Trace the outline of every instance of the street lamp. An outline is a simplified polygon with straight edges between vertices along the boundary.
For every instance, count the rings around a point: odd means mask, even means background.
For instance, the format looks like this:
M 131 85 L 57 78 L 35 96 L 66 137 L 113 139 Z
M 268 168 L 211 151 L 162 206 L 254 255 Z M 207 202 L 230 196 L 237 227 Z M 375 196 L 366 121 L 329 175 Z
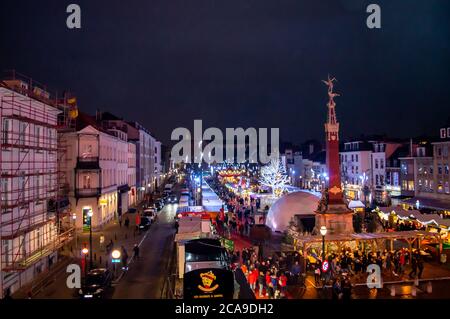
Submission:
M 88 213 L 89 219 L 89 239 L 90 249 L 89 249 L 91 253 L 90 252 L 89 259 L 90 259 L 89 264 L 90 264 L 89 267 L 90 271 L 93 267 L 93 263 L 92 248 L 92 219 L 93 213 L 91 209 Z
M 84 272 L 86 275 L 86 263 L 87 263 L 86 259 L 88 252 L 89 254 L 89 249 L 85 247 L 81 250 L 81 251 L 84 256 Z
M 322 236 L 322 262 L 326 261 L 325 260 L 325 236 L 327 232 L 327 230 L 326 226 L 321 226 L 320 231 L 320 232 Z
M 114 249 L 111 254 L 112 260 L 113 265 L 114 277 L 116 277 L 116 262 L 117 264 L 120 260 L 121 254 L 120 250 Z

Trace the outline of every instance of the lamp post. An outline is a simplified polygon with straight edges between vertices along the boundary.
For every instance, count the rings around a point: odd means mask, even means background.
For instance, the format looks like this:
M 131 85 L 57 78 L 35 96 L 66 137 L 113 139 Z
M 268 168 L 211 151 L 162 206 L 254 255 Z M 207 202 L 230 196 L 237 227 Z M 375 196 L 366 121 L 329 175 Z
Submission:
M 86 272 L 86 265 L 87 261 L 86 260 L 88 252 L 89 254 L 89 249 L 85 247 L 85 249 L 84 247 L 81 251 L 84 256 L 84 265 L 83 269 L 84 268 L 83 270 L 86 277 L 87 270 Z
M 327 230 L 326 226 L 321 226 L 320 231 L 320 232 L 322 236 L 322 262 L 324 262 L 326 257 L 325 254 L 325 236 L 327 232 Z
M 114 278 L 116 278 L 116 263 L 120 262 L 121 253 L 120 250 L 114 249 L 111 254 L 113 266 Z
M 90 270 L 93 268 L 93 264 L 92 247 L 92 221 L 93 213 L 91 209 L 88 213 L 89 219 L 89 241 L 90 249 L 89 247 L 90 252 L 89 259 L 89 268 Z

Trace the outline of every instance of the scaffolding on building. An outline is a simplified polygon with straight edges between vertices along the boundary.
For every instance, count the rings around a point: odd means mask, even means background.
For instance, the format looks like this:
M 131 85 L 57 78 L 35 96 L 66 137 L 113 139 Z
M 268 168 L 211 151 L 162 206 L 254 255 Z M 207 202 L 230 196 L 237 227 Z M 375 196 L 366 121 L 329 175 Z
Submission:
M 1 193 L 0 234 L 1 270 L 5 272 L 19 272 L 25 270 L 43 258 L 51 255 L 73 238 L 74 226 L 70 226 L 71 210 L 68 198 L 68 183 L 65 169 L 67 149 L 67 145 L 60 143 L 62 135 L 73 130 L 77 112 L 76 99 L 65 93 L 62 98 L 49 95 L 46 87 L 35 81 L 14 71 L 9 71 L 1 80 L 0 87 L 5 89 L 0 101 L 0 117 L 2 121 L 2 129 L 0 158 L 2 187 Z M 69 223 L 62 222 L 68 219 Z

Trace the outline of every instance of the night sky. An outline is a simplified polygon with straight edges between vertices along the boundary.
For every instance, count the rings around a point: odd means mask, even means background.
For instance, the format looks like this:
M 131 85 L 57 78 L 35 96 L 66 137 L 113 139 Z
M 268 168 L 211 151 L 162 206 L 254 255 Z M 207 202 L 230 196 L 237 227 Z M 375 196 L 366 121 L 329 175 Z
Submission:
M 310 138 L 324 139 L 323 126 L 326 115 L 327 88 L 321 81 L 330 73 L 339 80 L 334 89 L 343 95 L 335 100 L 343 138 L 364 134 L 384 133 L 394 137 L 406 137 L 424 134 L 435 135 L 450 114 L 450 1 L 446 0 L 189 0 L 135 0 L 125 1 L 73 0 L 1 1 L 0 5 L 0 69 L 15 69 L 61 92 L 66 89 L 77 94 L 80 109 L 93 114 L 98 109 L 111 112 L 130 120 L 137 120 L 146 126 L 163 142 L 169 142 L 172 129 L 181 126 L 191 128 L 194 119 L 203 119 L 204 127 L 279 127 L 283 139 L 298 143 Z M 71 3 L 80 4 L 82 12 L 82 30 L 69 30 L 66 26 L 66 6 Z M 378 3 L 382 10 L 382 29 L 370 30 L 366 25 L 368 3 Z

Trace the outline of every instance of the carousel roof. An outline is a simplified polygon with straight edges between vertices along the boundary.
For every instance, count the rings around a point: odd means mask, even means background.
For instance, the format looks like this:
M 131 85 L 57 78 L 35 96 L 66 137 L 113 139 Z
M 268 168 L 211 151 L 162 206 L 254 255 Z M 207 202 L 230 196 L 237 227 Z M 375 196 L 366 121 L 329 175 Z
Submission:
M 306 191 L 297 191 L 285 195 L 276 201 L 270 208 L 266 220 L 266 225 L 270 227 L 274 231 L 285 231 L 294 215 L 313 215 L 317 207 L 320 199 L 318 196 Z

